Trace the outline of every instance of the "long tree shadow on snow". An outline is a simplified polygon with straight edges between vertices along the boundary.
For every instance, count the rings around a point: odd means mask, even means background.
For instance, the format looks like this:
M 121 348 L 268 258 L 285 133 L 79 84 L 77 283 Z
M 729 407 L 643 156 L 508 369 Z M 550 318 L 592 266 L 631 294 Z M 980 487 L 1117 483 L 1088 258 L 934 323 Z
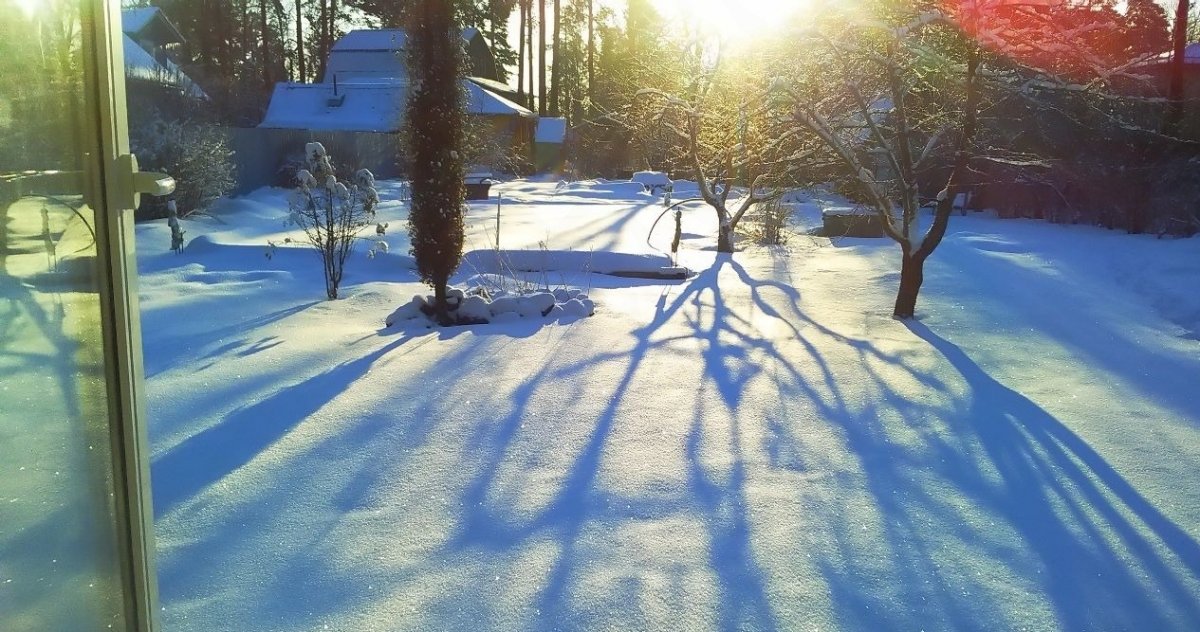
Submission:
M 477 547 L 500 550 L 519 545 L 536 534 L 551 532 L 561 543 L 561 552 L 537 601 L 540 625 L 543 629 L 572 629 L 569 601 L 574 576 L 581 563 L 577 549 L 582 530 L 590 520 L 643 519 L 686 513 L 698 515 L 708 532 L 709 564 L 718 580 L 720 629 L 777 629 L 761 569 L 754 558 L 745 487 L 746 470 L 737 423 L 731 430 L 732 469 L 723 478 L 708 471 L 699 457 L 704 443 L 703 406 L 698 400 L 693 424 L 687 436 L 685 450 L 687 486 L 678 498 L 649 500 L 619 496 L 597 485 L 605 445 L 618 420 L 618 411 L 632 389 L 650 351 L 699 337 L 703 340 L 704 378 L 718 390 L 722 403 L 734 411 L 749 380 L 759 373 L 748 357 L 752 352 L 767 354 L 794 376 L 799 372 L 764 338 L 754 335 L 751 325 L 727 306 L 717 281 L 721 272 L 733 259 L 722 255 L 715 264 L 685 285 L 683 291 L 668 301 L 667 290 L 660 297 L 650 324 L 633 331 L 634 347 L 588 358 L 587 362 L 555 370 L 544 367 L 513 392 L 514 407 L 491 440 L 480 471 L 462 499 L 464 513 L 458 536 L 452 544 L 454 551 Z M 488 496 L 497 481 L 499 469 L 519 427 L 529 401 L 543 380 L 580 372 L 599 362 L 628 363 L 554 499 L 532 521 L 515 525 Z M 665 324 L 682 313 L 694 333 L 656 337 Z M 711 311 L 703 302 L 704 297 L 711 299 Z
M 859 458 L 868 492 L 880 514 L 881 545 L 856 539 L 857 524 L 846 509 L 830 508 L 827 518 L 833 541 L 820 565 L 846 627 L 879 629 L 927 626 L 967 630 L 1046 625 L 1036 613 L 1013 609 L 986 578 L 962 572 L 979 562 L 997 564 L 1016 577 L 1024 594 L 1047 604 L 1052 625 L 1065 630 L 1124 629 L 1187 630 L 1200 628 L 1200 599 L 1190 588 L 1200 576 L 1200 545 L 1157 509 L 1077 434 L 1029 399 L 992 378 L 961 349 L 918 323 L 905 323 L 912 332 L 938 352 L 964 380 L 968 391 L 949 411 L 939 410 L 889 386 L 886 376 L 870 370 L 890 410 L 885 422 L 877 405 L 832 421 L 842 424 L 849 447 Z M 923 603 L 921 612 L 899 610 L 888 593 L 897 593 L 903 604 Z M 916 433 L 918 441 L 896 441 L 903 433 Z M 944 527 L 931 533 L 931 521 Z
M 894 387 L 897 374 L 932 392 L 946 393 L 949 387 L 935 374 L 914 369 L 902 354 L 882 352 L 872 342 L 848 337 L 812 320 L 799 307 L 799 293 L 793 285 L 755 278 L 736 262 L 731 263 L 760 311 L 786 322 L 821 377 L 814 382 L 793 371 L 776 380 L 783 401 L 793 392 L 843 430 L 850 447 L 860 457 L 893 557 L 891 583 L 909 596 L 905 603 L 925 603 L 925 612 L 898 612 L 895 605 L 872 594 L 870 562 L 855 561 L 868 556 L 847 536 L 859 526 L 831 511 L 829 519 L 838 555 L 822 563 L 839 612 L 850 613 L 850 628 L 881 629 L 939 624 L 958 629 L 987 629 L 1003 619 L 1015 624 L 1021 613 L 1005 612 L 1002 599 L 985 584 L 960 586 L 945 568 L 937 537 L 928 531 L 928 514 L 941 515 L 943 525 L 961 524 L 952 537 L 960 539 L 969 553 L 1004 562 L 1025 579 L 1034 582 L 1055 611 L 1059 625 L 1068 629 L 1195 629 L 1200 626 L 1200 596 L 1188 591 L 1200 576 L 1200 547 L 1186 532 L 1163 515 L 1089 445 L 1029 399 L 997 382 L 971 361 L 967 355 L 917 322 L 908 327 L 942 354 L 961 375 L 970 390 L 964 409 L 947 415 L 967 428 L 943 428 L 930 420 L 939 415 L 908 391 Z M 916 432 L 929 453 L 908 453 L 890 438 L 897 430 L 882 420 L 878 403 L 857 411 L 847 406 L 835 376 L 796 322 L 857 351 L 864 373 L 875 381 L 893 417 L 899 416 L 906 432 Z M 968 526 L 962 509 L 911 473 L 915 467 L 951 484 L 971 503 L 1000 518 L 1025 544 L 1033 561 L 1005 560 L 1004 543 L 992 534 Z M 777 441 L 767 449 L 773 461 L 784 451 L 793 465 L 804 456 L 803 442 L 780 420 L 766 420 Z M 719 338 L 697 329 L 710 346 L 707 366 L 717 366 Z M 715 376 L 732 395 L 736 397 L 737 383 Z M 988 470 L 998 471 L 1003 483 L 997 490 Z M 768 289 L 786 298 L 782 303 L 766 299 Z M 788 305 L 786 319 L 776 306 Z
M 336 397 L 369 371 L 374 362 L 405 342 L 408 338 L 401 338 L 371 353 L 347 362 L 295 384 L 283 387 L 267 398 L 229 413 L 225 418 L 207 427 L 152 461 L 153 499 L 156 518 L 164 514 L 246 464 L 283 437 L 291 430 Z
M 345 531 L 335 538 L 331 533 L 344 528 L 348 516 L 373 506 L 374 496 L 392 471 L 406 466 L 413 452 L 429 440 L 452 381 L 431 388 L 429 397 L 407 402 L 411 410 L 365 408 L 347 424 L 279 456 L 259 469 L 261 484 L 236 492 L 236 502 L 188 502 L 204 489 L 253 460 L 252 449 L 233 445 L 234 456 L 220 455 L 227 444 L 217 438 L 239 441 L 238 426 L 226 427 L 187 445 L 191 458 L 208 459 L 215 451 L 221 472 L 171 485 L 165 495 L 175 495 L 174 505 L 155 508 L 160 517 L 174 509 L 172 519 L 205 525 L 192 536 L 159 552 L 159 576 L 163 603 L 169 606 L 213 594 L 213 576 L 250 563 L 257 576 L 252 613 L 230 612 L 224 616 L 251 616 L 288 629 L 311 629 L 326 621 L 333 624 L 370 606 L 382 594 L 371 589 L 362 574 L 366 569 L 377 590 L 415 580 L 411 571 L 380 573 L 378 568 L 348 567 L 332 562 L 345 544 Z M 320 403 L 290 410 L 307 410 L 330 403 L 324 398 L 338 394 L 371 372 L 388 371 L 378 363 L 400 361 L 402 357 L 438 340 L 434 337 L 398 335 L 392 330 L 391 341 L 355 359 L 284 388 L 251 409 L 260 413 L 270 405 L 311 396 Z M 267 433 L 250 432 L 260 455 L 299 424 L 278 422 Z M 179 455 L 175 463 L 154 462 L 156 501 L 161 493 L 157 486 L 185 456 Z M 251 423 L 249 408 L 236 411 L 224 422 Z M 184 623 L 186 615 L 171 609 L 168 623 Z M 281 537 L 276 531 L 299 523 L 305 526 Z M 216 507 L 222 512 L 219 520 L 199 517 Z M 466 362 L 463 356 L 445 358 L 452 366 Z M 275 553 L 257 558 L 246 550 Z M 315 506 L 300 501 L 318 499 Z M 283 410 L 286 419 L 297 415 Z M 397 414 L 406 423 L 396 425 Z
M 1200 545 L 1144 497 L 1078 435 L 1026 397 L 995 380 L 958 347 L 918 323 L 909 323 L 909 329 L 936 349 L 963 376 L 971 391 L 970 415 L 980 443 L 1003 480 L 1002 488 L 985 496 L 986 502 L 1011 517 L 1013 526 L 1039 555 L 1046 570 L 1042 583 L 1063 624 L 1072 629 L 1098 629 L 1120 623 L 1117 627 L 1156 629 L 1200 629 L 1200 596 L 1190 593 L 1164 558 L 1167 551 L 1193 579 L 1200 578 Z M 1129 554 L 1154 586 L 1150 591 L 1117 552 Z M 1084 537 L 1064 523 L 1056 506 L 1067 506 L 1070 516 L 1086 529 Z M 1058 480 L 1045 480 L 1048 472 L 1056 473 Z M 1154 603 L 1160 597 L 1168 603 Z

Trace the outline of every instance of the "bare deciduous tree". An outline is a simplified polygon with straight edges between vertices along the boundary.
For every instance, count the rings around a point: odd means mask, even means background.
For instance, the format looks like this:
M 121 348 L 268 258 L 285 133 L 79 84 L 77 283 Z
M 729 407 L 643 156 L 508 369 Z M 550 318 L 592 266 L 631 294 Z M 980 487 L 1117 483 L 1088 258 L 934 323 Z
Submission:
M 778 198 L 781 192 L 772 186 L 776 176 L 766 166 L 764 151 L 766 140 L 752 120 L 761 108 L 766 85 L 746 78 L 755 73 L 747 72 L 748 60 L 740 60 L 736 68 L 724 66 L 719 53 L 707 62 L 697 53 L 687 80 L 677 94 L 654 88 L 642 88 L 636 96 L 632 123 L 641 135 L 650 130 L 663 133 L 651 143 L 664 142 L 671 146 L 672 163 L 691 175 L 697 183 L 701 197 L 714 210 L 718 223 L 718 252 L 733 253 L 735 231 L 739 223 L 755 205 Z M 743 194 L 730 201 L 740 181 L 744 189 Z

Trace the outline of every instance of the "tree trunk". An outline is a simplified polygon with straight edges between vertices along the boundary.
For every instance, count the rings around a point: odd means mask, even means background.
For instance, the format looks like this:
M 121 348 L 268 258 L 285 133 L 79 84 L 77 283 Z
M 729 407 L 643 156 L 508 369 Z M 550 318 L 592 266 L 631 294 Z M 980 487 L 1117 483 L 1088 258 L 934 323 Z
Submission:
M 268 95 L 271 94 L 271 89 L 275 87 L 275 77 L 271 70 L 271 26 L 267 19 L 266 4 L 267 0 L 258 0 L 258 29 L 263 38 L 263 87 Z
M 912 255 L 907 251 L 903 253 L 899 288 L 894 308 L 893 317 L 901 319 L 910 319 L 915 317 L 915 306 L 923 280 L 923 269 L 924 259 Z
M 435 279 L 434 288 L 434 296 L 433 315 L 436 322 L 442 326 L 448 326 L 453 324 L 449 317 L 447 295 L 447 278 L 439 278 Z
M 326 57 L 331 52 L 334 41 L 337 37 L 337 30 L 336 32 L 338 4 L 336 0 L 329 0 L 329 8 L 328 27 L 327 40 Z
M 722 226 L 719 233 L 717 247 L 717 252 L 722 253 L 733 253 L 734 251 L 733 247 L 732 230 L 727 226 Z
M 978 81 L 981 53 L 979 48 L 974 47 L 969 50 L 967 61 L 966 90 L 963 118 L 955 152 L 955 162 L 944 190 L 944 196 L 940 197 L 934 213 L 933 223 L 915 251 L 911 250 L 911 244 L 902 243 L 902 255 L 901 278 L 894 311 L 895 318 L 907 319 L 915 317 L 915 306 L 923 280 L 923 264 L 940 244 L 945 235 L 955 199 L 961 186 L 961 181 L 968 171 L 971 154 L 970 145 L 977 131 L 980 95 Z
M 560 52 L 561 25 L 560 16 L 561 9 L 560 0 L 554 0 L 554 10 L 552 43 L 553 61 L 551 68 L 550 101 L 549 105 L 551 116 L 561 116 L 560 89 L 561 89 Z
M 328 8 L 327 0 L 319 0 L 317 21 L 318 23 L 316 59 L 315 81 L 322 81 L 327 63 L 329 48 L 329 31 Z
M 1190 4 L 1190 0 L 1178 0 L 1172 36 L 1173 49 L 1169 74 L 1168 107 L 1164 122 L 1164 133 L 1174 136 L 1179 134 L 1183 115 L 1184 99 L 1184 66 Z
M 261 42 L 261 53 L 262 74 L 265 92 L 269 94 L 273 86 L 270 56 L 270 32 L 268 22 L 267 0 L 259 0 L 259 23 Z
M 538 24 L 538 96 L 537 112 L 541 116 L 546 116 L 547 112 L 546 57 L 546 23 L 545 0 L 537 0 L 539 13 Z
M 296 38 L 296 48 L 298 67 L 298 75 L 297 79 L 300 83 L 306 81 L 307 73 L 304 46 L 302 0 L 295 0 Z
M 527 59 L 527 70 L 526 75 L 528 79 L 528 100 L 527 107 L 531 110 L 536 110 L 535 99 L 536 92 L 535 83 L 535 67 L 534 40 L 534 16 L 532 0 L 525 0 L 527 5 L 526 39 L 527 43 L 526 48 L 528 52 Z
M 716 211 L 718 222 L 718 236 L 717 251 L 721 253 L 734 253 L 733 244 L 733 225 L 727 218 L 728 212 L 717 207 Z
M 588 0 L 588 37 L 587 78 L 588 84 L 587 93 L 589 105 L 589 115 L 591 112 L 591 104 L 594 98 L 594 55 L 595 51 L 594 28 L 594 0 Z
M 525 0 L 519 0 L 519 20 L 517 86 L 518 102 L 524 105 L 525 91 L 525 64 L 526 42 L 525 34 L 526 22 L 528 18 L 528 8 Z

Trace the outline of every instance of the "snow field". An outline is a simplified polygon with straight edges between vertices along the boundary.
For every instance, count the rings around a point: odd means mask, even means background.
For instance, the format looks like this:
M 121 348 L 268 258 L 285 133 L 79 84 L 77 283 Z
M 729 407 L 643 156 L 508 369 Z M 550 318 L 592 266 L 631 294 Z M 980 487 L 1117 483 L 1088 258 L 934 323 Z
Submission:
M 562 269 L 478 264 L 453 279 L 460 291 L 486 286 L 519 304 L 538 289 L 582 291 L 598 306 L 591 318 L 536 318 L 452 328 L 384 327 L 385 316 L 427 290 L 415 280 L 402 234 L 388 234 L 389 253 L 348 262 L 343 301 L 324 302 L 317 255 L 281 245 L 270 261 L 262 253 L 266 238 L 282 243 L 283 192 L 260 190 L 184 227 L 199 248 L 172 255 L 164 226 L 138 226 L 163 619 L 167 629 L 321 630 L 630 630 L 955 629 L 1188 630 L 1200 627 L 1200 488 L 1188 484 L 1200 469 L 1200 350 L 1194 316 L 1200 289 L 1200 240 L 1165 241 L 1086 228 L 955 215 L 945 242 L 928 264 L 917 324 L 890 319 L 899 253 L 887 240 L 796 238 L 786 248 L 749 246 L 733 256 L 712 253 L 716 219 L 703 207 L 685 212 L 682 261 L 696 276 L 670 283 L 598 275 L 595 261 L 634 255 L 660 268 L 669 230 L 646 243 L 646 231 L 663 209 L 656 199 L 609 182 L 502 184 L 500 248 L 531 253 L 565 252 Z M 495 248 L 495 199 L 470 207 L 468 251 Z M 822 206 L 838 203 L 815 193 L 796 200 L 796 231 L 817 225 Z M 403 211 L 380 182 L 381 220 L 402 227 Z

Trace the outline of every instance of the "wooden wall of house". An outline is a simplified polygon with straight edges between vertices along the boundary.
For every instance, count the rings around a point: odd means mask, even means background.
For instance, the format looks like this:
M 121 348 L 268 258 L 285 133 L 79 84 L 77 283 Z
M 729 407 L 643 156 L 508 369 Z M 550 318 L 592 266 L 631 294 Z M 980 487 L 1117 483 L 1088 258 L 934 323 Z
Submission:
M 533 156 L 533 120 L 509 115 L 488 115 L 483 117 L 487 122 L 488 143 L 492 146 L 477 159 L 478 165 L 468 165 L 469 169 L 475 167 L 487 167 L 498 174 L 527 175 Z

